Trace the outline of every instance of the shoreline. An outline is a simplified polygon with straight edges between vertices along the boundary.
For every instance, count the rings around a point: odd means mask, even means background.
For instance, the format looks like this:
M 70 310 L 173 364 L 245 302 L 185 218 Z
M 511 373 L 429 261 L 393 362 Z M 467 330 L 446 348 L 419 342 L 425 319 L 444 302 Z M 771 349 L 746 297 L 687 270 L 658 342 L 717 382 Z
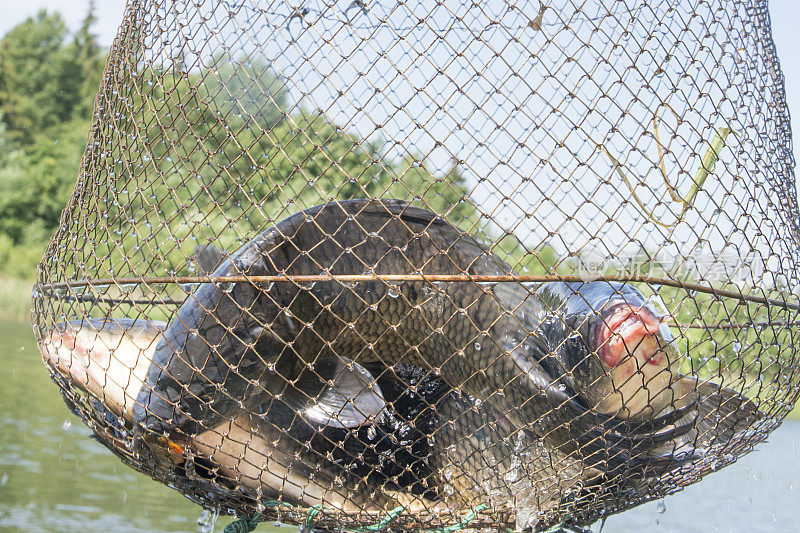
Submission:
M 31 291 L 35 281 L 16 278 L 0 273 L 0 319 L 16 322 L 30 322 L 31 310 Z

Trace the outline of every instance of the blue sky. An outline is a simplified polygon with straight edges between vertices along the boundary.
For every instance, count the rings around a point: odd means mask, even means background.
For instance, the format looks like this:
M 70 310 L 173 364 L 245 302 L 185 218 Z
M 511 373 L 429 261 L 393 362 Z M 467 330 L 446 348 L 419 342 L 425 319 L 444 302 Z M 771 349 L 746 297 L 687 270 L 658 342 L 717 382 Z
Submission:
M 793 129 L 795 138 L 799 131 L 797 124 L 800 119 L 800 33 L 797 29 L 800 18 L 800 4 L 795 0 L 776 0 L 768 2 L 772 19 L 774 38 L 786 80 L 787 99 L 792 116 L 796 118 Z M 88 6 L 88 0 L 28 0 L 5 2 L 0 9 L 0 35 L 4 34 L 13 27 L 41 9 L 59 10 L 71 28 L 77 27 Z M 98 22 L 96 30 L 103 44 L 110 45 L 121 20 L 124 8 L 124 0 L 96 0 Z M 795 159 L 798 155 L 797 141 L 795 141 Z

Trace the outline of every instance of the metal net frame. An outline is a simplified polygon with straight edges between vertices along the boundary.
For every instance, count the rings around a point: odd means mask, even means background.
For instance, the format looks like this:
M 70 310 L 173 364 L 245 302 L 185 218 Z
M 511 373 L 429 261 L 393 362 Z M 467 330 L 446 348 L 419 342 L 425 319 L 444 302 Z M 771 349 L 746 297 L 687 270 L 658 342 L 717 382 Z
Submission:
M 602 2 L 304 1 L 128 0 L 124 21 L 110 50 L 76 187 L 39 267 L 33 298 L 33 323 L 44 361 L 71 408 L 124 463 L 172 487 L 207 509 L 334 530 L 424 529 L 432 530 L 576 527 L 677 491 L 746 454 L 780 424 L 798 397 L 798 212 L 788 111 L 765 1 Z

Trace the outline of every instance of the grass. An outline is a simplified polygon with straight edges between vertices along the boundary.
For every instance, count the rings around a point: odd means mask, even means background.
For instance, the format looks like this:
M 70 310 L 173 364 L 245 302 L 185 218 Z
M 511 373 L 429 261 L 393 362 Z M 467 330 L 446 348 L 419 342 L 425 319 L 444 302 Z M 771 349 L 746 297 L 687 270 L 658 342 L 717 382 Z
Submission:
M 30 320 L 31 305 L 31 289 L 34 283 L 34 280 L 24 280 L 6 276 L 0 273 L 0 318 L 20 322 L 27 322 Z

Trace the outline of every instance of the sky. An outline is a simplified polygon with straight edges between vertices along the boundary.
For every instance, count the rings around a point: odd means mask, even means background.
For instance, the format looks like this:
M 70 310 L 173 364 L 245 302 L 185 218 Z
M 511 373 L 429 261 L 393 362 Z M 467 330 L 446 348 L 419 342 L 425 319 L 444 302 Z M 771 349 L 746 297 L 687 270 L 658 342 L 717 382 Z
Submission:
M 797 21 L 800 16 L 800 4 L 794 0 L 774 0 L 769 2 L 769 6 L 773 27 L 773 35 L 786 81 L 787 99 L 792 117 L 800 117 L 800 34 L 797 30 Z M 42 9 L 60 12 L 71 29 L 77 28 L 87 9 L 90 0 L 29 0 L 25 1 L 11 0 L 0 8 L 0 35 L 3 35 L 15 26 Z M 122 18 L 125 2 L 121 0 L 96 0 L 96 15 L 98 20 L 94 29 L 101 43 L 107 46 L 112 42 Z M 800 118 L 796 118 L 792 136 L 796 139 L 800 131 L 798 126 Z M 795 140 L 794 151 L 796 161 L 800 153 Z
M 797 30 L 797 22 L 800 15 L 800 4 L 795 0 L 775 0 L 768 2 L 773 26 L 773 35 L 786 81 L 787 99 L 792 117 L 800 117 L 800 34 Z M 43 9 L 60 11 L 71 29 L 77 28 L 87 9 L 88 0 L 9 0 L 0 9 L 0 35 L 3 35 L 16 25 Z M 96 0 L 96 13 L 98 20 L 95 30 L 102 44 L 108 46 L 112 42 L 122 18 L 125 2 L 121 0 Z M 797 125 L 800 118 L 796 118 L 793 130 L 795 140 L 800 133 Z M 800 154 L 795 141 L 794 146 L 795 160 Z

